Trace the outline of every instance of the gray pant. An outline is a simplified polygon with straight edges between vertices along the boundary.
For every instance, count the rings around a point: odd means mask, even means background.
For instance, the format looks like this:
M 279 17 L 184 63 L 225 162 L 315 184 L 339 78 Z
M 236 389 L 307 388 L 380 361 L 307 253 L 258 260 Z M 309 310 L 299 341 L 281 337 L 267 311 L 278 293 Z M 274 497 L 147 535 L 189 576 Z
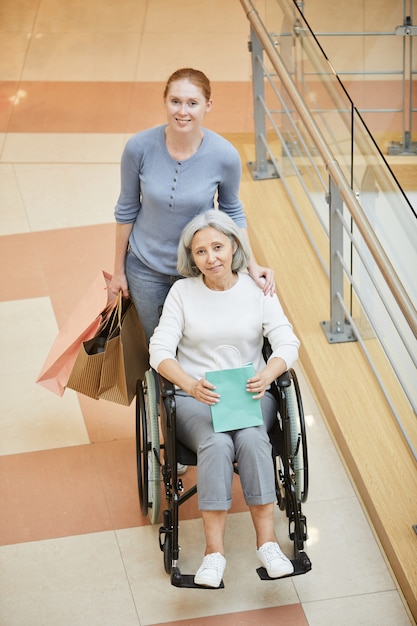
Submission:
M 275 476 L 268 432 L 277 418 L 277 404 L 272 395 L 267 392 L 261 401 L 264 425 L 221 433 L 214 433 L 211 417 L 210 407 L 179 391 L 176 395 L 177 438 L 197 454 L 197 480 L 198 502 L 199 510 L 227 510 L 231 507 L 232 499 L 233 461 L 237 461 L 241 483 L 245 500 L 248 506 L 268 504 L 275 501 Z

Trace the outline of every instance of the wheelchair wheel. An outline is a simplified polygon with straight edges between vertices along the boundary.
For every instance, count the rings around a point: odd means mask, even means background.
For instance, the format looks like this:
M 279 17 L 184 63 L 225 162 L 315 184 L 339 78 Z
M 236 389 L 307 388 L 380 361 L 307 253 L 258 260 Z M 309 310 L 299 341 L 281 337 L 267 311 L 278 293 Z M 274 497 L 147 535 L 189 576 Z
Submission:
M 172 539 L 170 535 L 166 535 L 165 540 L 163 546 L 163 550 L 164 568 L 166 573 L 169 574 L 171 573 L 172 565 Z
M 276 459 L 276 492 L 277 502 L 279 509 L 283 511 L 286 510 L 288 516 L 286 493 L 283 479 L 284 473 L 284 469 L 281 457 L 279 455 Z
M 167 574 L 171 574 L 172 567 L 173 551 L 173 541 L 172 514 L 171 510 L 167 509 L 163 511 L 163 524 L 159 530 L 159 543 L 161 551 L 163 552 L 164 568 Z
M 157 523 L 159 518 L 161 495 L 160 497 L 161 480 L 159 426 L 158 415 L 158 404 L 156 396 L 156 382 L 152 371 L 148 370 L 145 374 L 145 381 L 138 381 L 137 390 L 136 419 L 136 446 L 137 468 L 138 488 L 141 511 L 143 515 L 148 515 L 152 524 Z
M 303 503 L 307 500 L 308 492 L 308 466 L 307 443 L 304 415 L 301 395 L 297 377 L 295 371 L 291 369 L 290 373 L 292 384 L 285 390 L 290 429 L 291 450 L 290 455 L 294 474 L 295 490 L 298 501 Z

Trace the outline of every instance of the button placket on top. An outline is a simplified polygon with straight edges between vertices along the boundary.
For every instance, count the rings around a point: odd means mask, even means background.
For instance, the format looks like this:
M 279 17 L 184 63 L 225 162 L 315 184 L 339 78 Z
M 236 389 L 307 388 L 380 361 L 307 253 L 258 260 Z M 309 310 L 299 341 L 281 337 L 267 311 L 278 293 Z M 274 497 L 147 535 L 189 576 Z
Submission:
M 177 184 L 180 172 L 181 162 L 177 162 L 176 169 L 175 167 L 175 172 L 171 188 L 171 191 L 169 205 L 169 209 L 173 210 L 174 206 L 176 187 L 177 189 Z

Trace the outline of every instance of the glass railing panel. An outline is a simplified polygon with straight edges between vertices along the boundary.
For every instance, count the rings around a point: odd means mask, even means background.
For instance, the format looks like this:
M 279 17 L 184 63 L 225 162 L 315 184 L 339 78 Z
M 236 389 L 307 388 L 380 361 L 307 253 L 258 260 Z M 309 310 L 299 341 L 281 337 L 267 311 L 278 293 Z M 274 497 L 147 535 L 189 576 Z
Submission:
M 405 15 L 411 15 L 405 2 L 392 3 L 388 10 L 387 4 L 379 10 L 373 2 L 345 3 L 342 12 L 329 11 L 329 19 L 321 12 L 314 11 L 314 5 L 307 1 L 303 6 L 303 15 L 320 43 L 355 104 L 384 153 L 389 152 L 391 140 L 400 140 L 401 129 L 408 126 L 408 120 L 403 120 L 403 111 L 408 115 L 408 98 L 404 97 L 402 82 L 404 76 L 407 80 L 409 63 L 407 47 L 412 41 L 412 37 L 403 36 Z
M 325 159 L 335 161 L 353 192 L 369 225 L 388 271 L 394 275 L 407 299 L 415 308 L 417 300 L 417 282 L 414 277 L 417 264 L 417 221 L 415 211 L 399 185 L 361 116 L 308 27 L 291 2 L 284 0 L 268 0 L 261 3 L 269 38 L 308 109 L 308 120 L 298 103 L 298 110 L 283 84 L 287 84 L 291 94 L 292 86 L 277 77 L 271 61 L 265 60 L 265 107 L 267 122 L 266 142 L 269 153 L 325 269 L 329 272 L 329 175 Z M 345 202 L 342 217 L 344 228 L 342 258 L 346 280 L 344 292 L 345 305 L 368 347 L 371 357 L 389 378 L 395 372 L 410 403 L 417 408 L 416 360 L 417 351 L 416 338 L 395 299 L 386 276 L 361 237 L 354 215 L 350 214 Z M 323 150 L 318 135 L 323 139 L 328 149 Z
M 417 341 L 398 306 L 380 271 L 372 257 L 358 230 L 354 226 L 351 231 L 354 243 L 352 247 L 352 283 L 355 296 L 352 300 L 352 316 L 361 333 L 361 337 L 373 361 L 378 367 L 378 372 L 385 388 L 392 388 L 392 370 L 394 370 L 409 402 L 415 409 L 417 404 L 416 368 L 417 350 Z
M 353 173 L 354 191 L 358 193 L 361 205 L 373 229 L 403 286 L 413 301 L 417 304 L 417 282 L 415 278 L 415 269 L 417 265 L 417 218 L 407 198 L 398 186 L 397 182 L 374 143 L 358 113 L 355 113 L 353 131 L 354 140 Z
M 327 196 L 329 183 L 328 174 L 324 163 L 314 146 L 312 137 L 300 118 L 295 112 L 293 104 L 285 88 L 275 75 L 267 73 L 268 81 L 265 87 L 265 108 L 267 112 L 267 131 L 266 140 L 268 153 L 294 204 L 298 209 L 299 215 L 305 226 L 311 232 L 317 252 L 327 273 L 329 273 L 329 248 L 328 244 L 329 230 L 329 209 Z
M 288 3 L 275 1 L 266 2 L 267 27 L 270 38 L 298 89 L 308 106 L 327 144 L 334 149 L 341 166 L 348 177 L 351 169 L 351 117 L 352 105 L 337 77 L 332 67 L 320 49 L 314 37 L 300 16 L 292 10 L 283 10 Z

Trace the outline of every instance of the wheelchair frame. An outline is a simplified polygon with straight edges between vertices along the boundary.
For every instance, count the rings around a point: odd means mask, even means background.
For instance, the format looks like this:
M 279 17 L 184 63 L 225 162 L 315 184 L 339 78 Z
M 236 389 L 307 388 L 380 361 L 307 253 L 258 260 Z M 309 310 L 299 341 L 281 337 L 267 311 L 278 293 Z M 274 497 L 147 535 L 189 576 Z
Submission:
M 194 575 L 181 573 L 178 563 L 180 549 L 179 542 L 179 507 L 198 492 L 196 484 L 184 492 L 182 480 L 178 473 L 178 463 L 186 465 L 197 465 L 196 455 L 176 440 L 176 420 L 175 387 L 168 381 L 159 375 L 160 398 L 157 398 L 155 373 L 150 370 L 145 373 L 144 381 L 137 381 L 136 418 L 136 448 L 138 488 L 141 511 L 144 516 L 148 515 L 152 524 L 158 523 L 160 516 L 161 482 L 164 487 L 167 507 L 163 512 L 162 524 L 159 530 L 159 543 L 166 573 L 170 575 L 171 584 L 177 587 L 204 588 L 194 583 Z M 303 574 L 311 570 L 311 562 L 303 548 L 307 537 L 307 522 L 301 506 L 308 498 L 308 465 L 307 442 L 301 393 L 295 372 L 292 368 L 272 383 L 271 390 L 278 403 L 277 421 L 269 434 L 273 450 L 277 504 L 287 515 L 289 536 L 293 543 L 293 563 L 294 571 L 290 576 Z M 256 570 L 261 580 L 270 580 L 265 568 L 260 567 Z M 160 444 L 159 423 L 163 434 L 164 442 Z M 219 588 L 224 587 L 223 580 Z

